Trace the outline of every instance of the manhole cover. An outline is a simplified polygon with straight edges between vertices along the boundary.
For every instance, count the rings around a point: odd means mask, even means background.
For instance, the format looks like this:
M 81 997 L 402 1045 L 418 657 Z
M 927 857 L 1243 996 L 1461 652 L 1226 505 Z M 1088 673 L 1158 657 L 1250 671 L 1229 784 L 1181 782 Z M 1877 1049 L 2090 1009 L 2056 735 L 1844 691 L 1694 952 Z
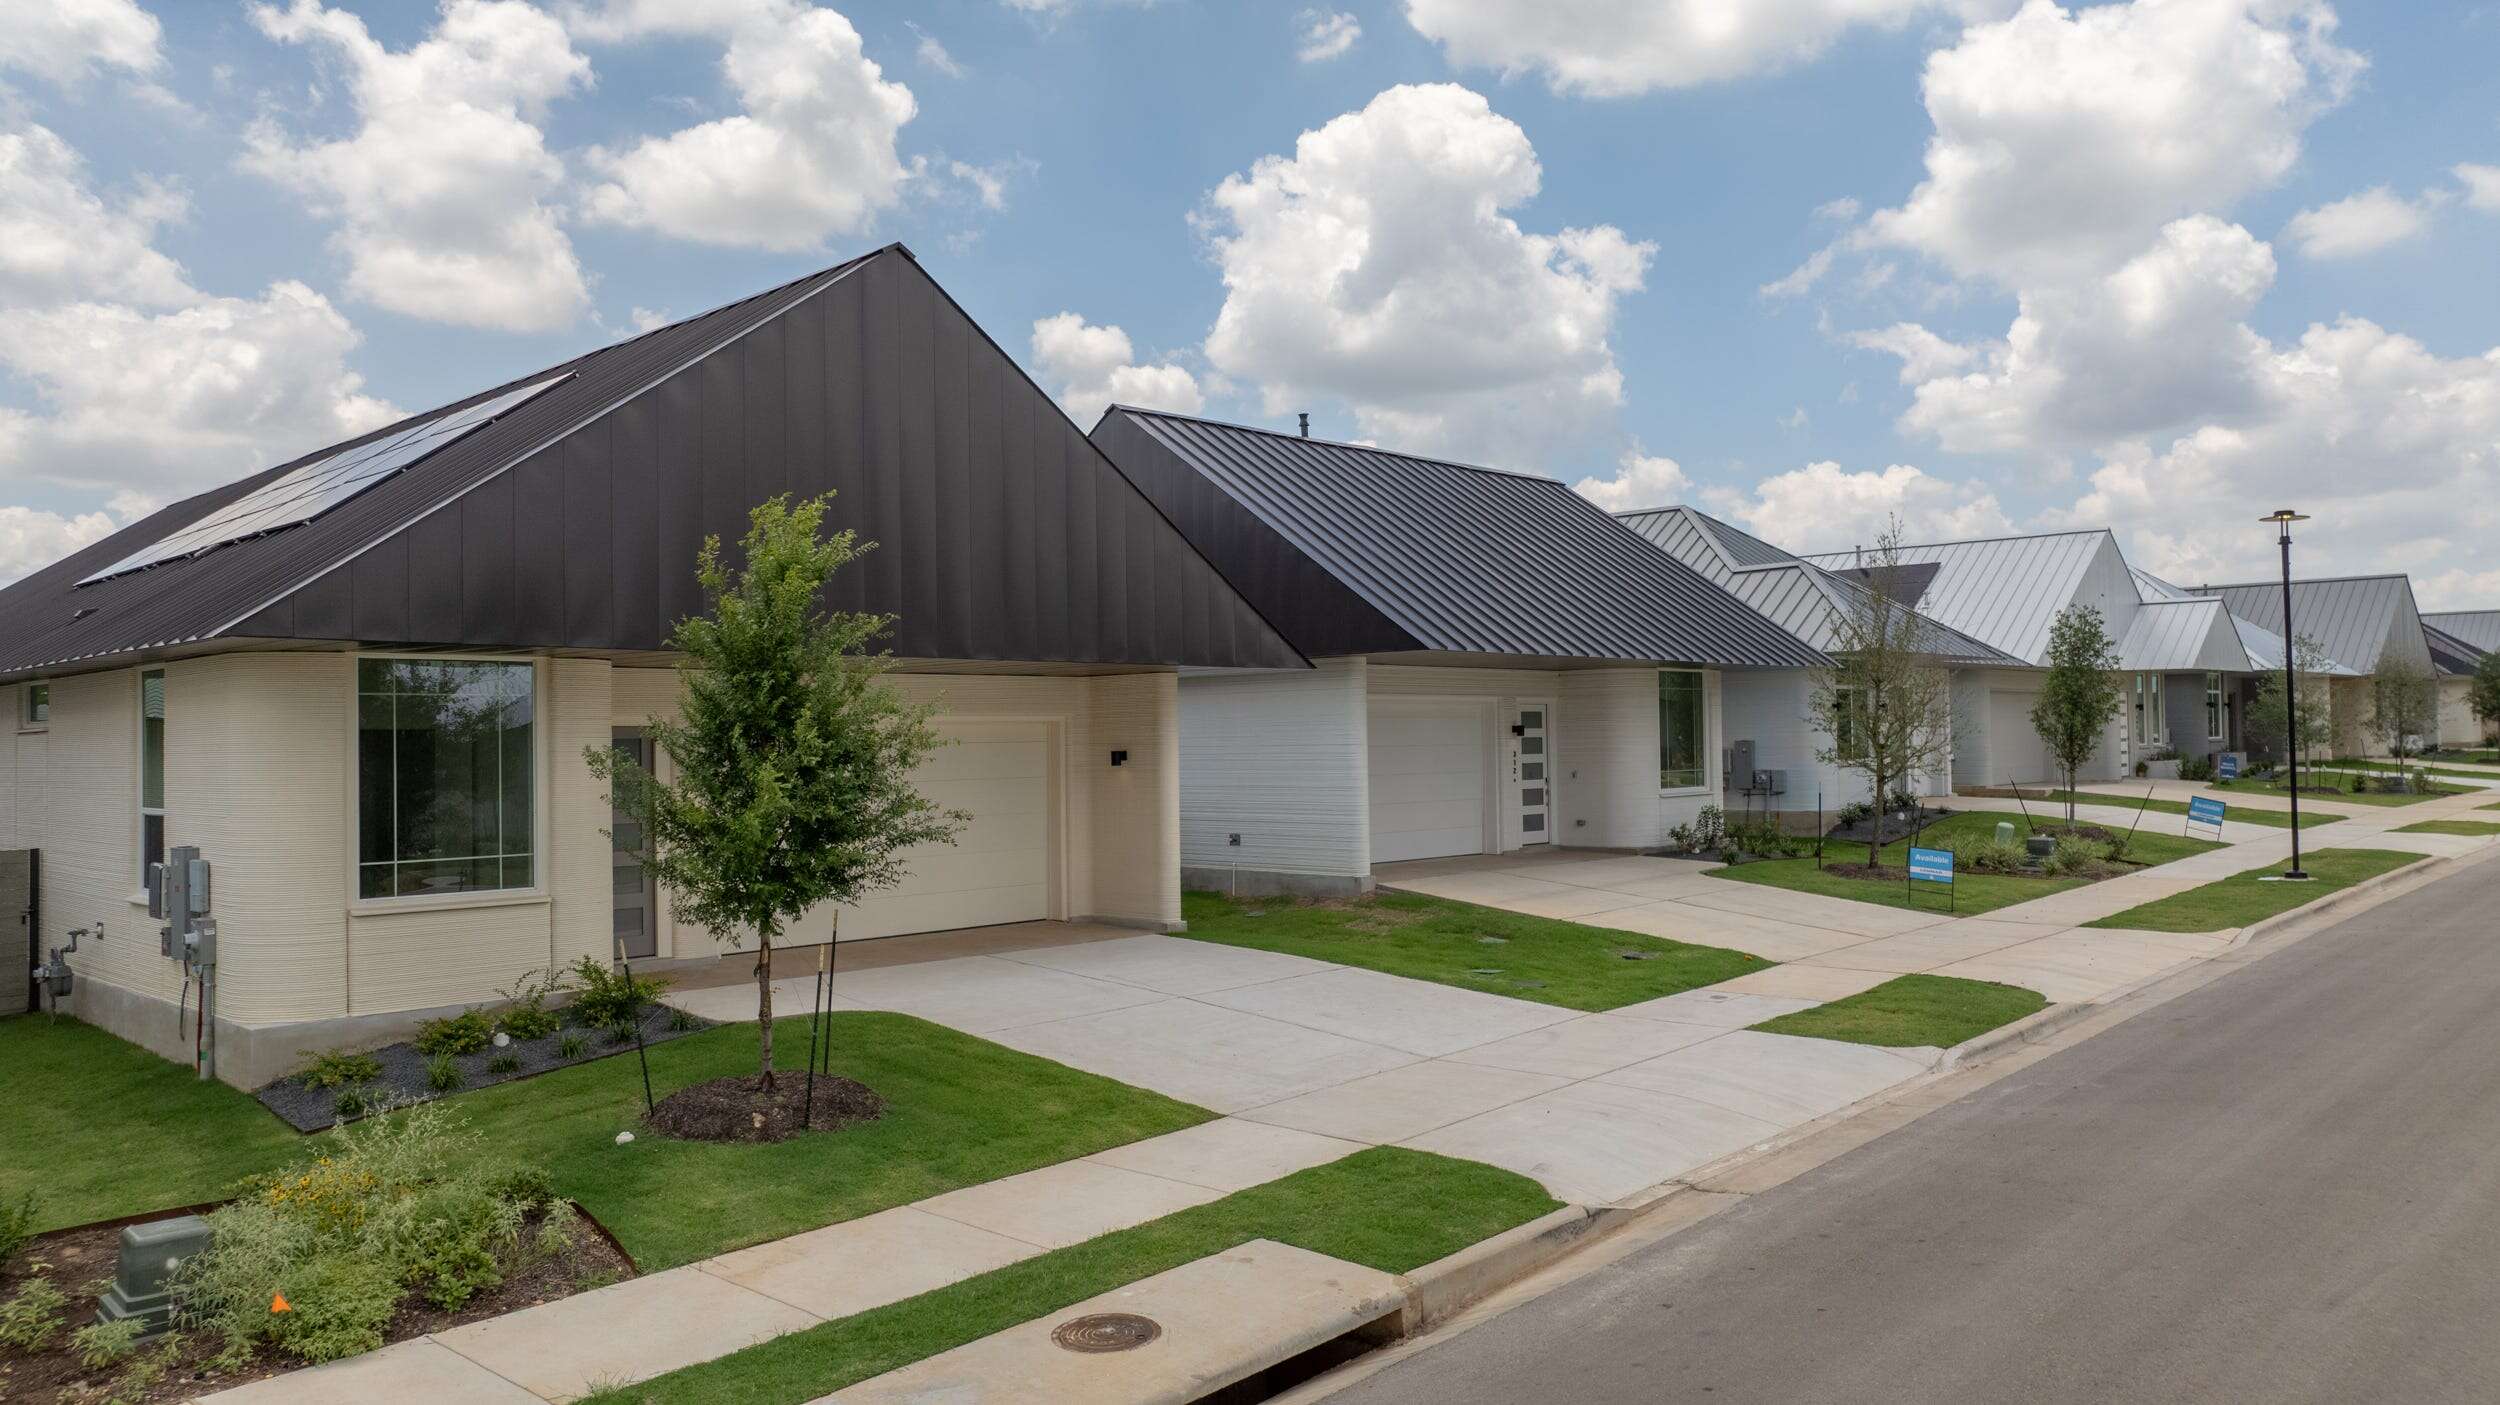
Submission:
M 1061 1348 L 1084 1353 L 1106 1353 L 1124 1351 L 1143 1346 L 1157 1339 L 1161 1333 L 1160 1325 L 1148 1317 L 1127 1313 L 1103 1313 L 1080 1316 L 1062 1323 L 1053 1330 L 1053 1339 Z

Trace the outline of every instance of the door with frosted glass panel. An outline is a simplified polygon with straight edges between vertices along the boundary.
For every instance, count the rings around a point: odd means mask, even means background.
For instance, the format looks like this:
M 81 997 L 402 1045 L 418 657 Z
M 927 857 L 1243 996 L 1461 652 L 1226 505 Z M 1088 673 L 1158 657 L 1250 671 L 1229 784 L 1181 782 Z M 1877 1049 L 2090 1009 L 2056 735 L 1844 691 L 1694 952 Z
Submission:
M 1512 843 L 1520 847 L 1549 843 L 1552 792 L 1549 755 L 1550 705 L 1542 701 L 1520 701 L 1512 715 Z
M 612 810 L 612 885 L 614 909 L 614 936 L 623 955 L 628 958 L 656 957 L 658 906 L 655 881 L 643 860 L 644 838 L 636 820 L 621 808 Z M 611 743 L 621 759 L 629 759 L 648 771 L 652 765 L 653 750 L 650 740 L 635 729 L 616 729 Z

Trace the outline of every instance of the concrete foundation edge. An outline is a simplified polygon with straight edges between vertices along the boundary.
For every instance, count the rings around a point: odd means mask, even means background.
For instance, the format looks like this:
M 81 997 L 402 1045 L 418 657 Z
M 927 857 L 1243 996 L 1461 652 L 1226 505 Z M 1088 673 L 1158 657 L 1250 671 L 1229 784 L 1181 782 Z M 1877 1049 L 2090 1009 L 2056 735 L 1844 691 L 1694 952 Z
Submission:
M 310 1051 L 370 1048 L 413 1037 L 421 1021 L 461 1013 L 466 1004 L 349 1016 L 254 1027 L 217 1019 L 215 1045 L 218 1080 L 249 1091 L 296 1070 Z M 180 1032 L 176 1034 L 177 1004 L 79 973 L 73 995 L 62 1003 L 61 1011 L 182 1065 L 194 1062 L 192 1037 L 197 1006 L 180 1011 Z
M 1180 878 L 1185 889 L 1243 896 L 1279 896 L 1320 899 L 1358 897 L 1373 891 L 1374 881 L 1370 875 L 1354 876 L 1307 874 L 1215 866 L 1184 866 Z

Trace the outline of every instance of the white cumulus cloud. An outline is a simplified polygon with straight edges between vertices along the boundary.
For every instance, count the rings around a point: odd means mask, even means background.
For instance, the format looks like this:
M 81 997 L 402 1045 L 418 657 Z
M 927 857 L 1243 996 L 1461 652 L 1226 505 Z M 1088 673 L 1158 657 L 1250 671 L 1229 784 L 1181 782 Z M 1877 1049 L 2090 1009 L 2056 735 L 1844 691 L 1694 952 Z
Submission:
M 2451 169 L 2463 188 L 2466 204 L 2478 211 L 2500 213 L 2500 166 L 2471 163 L 2460 163 Z
M 1117 325 L 1091 325 L 1075 312 L 1063 312 L 1034 322 L 1030 341 L 1037 368 L 1073 421 L 1089 430 L 1109 405 L 1116 403 L 1194 415 L 1204 407 L 1203 393 L 1192 371 L 1173 363 L 1140 364 L 1129 335 Z
M 1266 156 L 1210 193 L 1198 220 L 1223 278 L 1227 296 L 1204 346 L 1209 362 L 1228 377 L 1256 386 L 1271 415 L 1336 400 L 1351 408 L 1362 435 L 1392 448 L 1530 468 L 1557 451 L 1612 438 L 1622 400 L 1622 380 L 1610 340 L 1620 299 L 1640 289 L 1655 247 L 1607 224 L 1532 234 L 1508 213 L 1537 195 L 1542 172 L 1526 133 L 1463 86 L 1425 85 L 1388 88 L 1366 106 L 1301 135 L 1291 156 Z
M 120 198 L 108 200 L 91 189 L 82 157 L 66 142 L 44 126 L 30 124 L 0 134 L 0 307 L 25 308 L 81 297 L 124 299 L 154 307 L 186 302 L 193 294 L 178 264 L 153 247 L 156 229 L 184 214 L 184 200 L 169 188 L 148 184 Z
M 914 96 L 866 56 L 859 33 L 842 13 L 792 0 L 716 0 L 698 5 L 669 0 L 616 0 L 603 9 L 577 14 L 573 28 L 587 40 L 618 42 L 653 36 L 705 37 L 724 43 L 723 73 L 741 103 L 740 112 L 616 149 L 593 149 L 589 159 L 605 178 L 588 193 L 584 208 L 593 219 L 696 242 L 777 250 L 808 250 L 869 229 L 880 214 L 898 205 L 916 169 L 897 153 L 899 132 L 917 114 Z
M 1643 454 L 1636 449 L 1622 455 L 1615 475 L 1608 478 L 1586 477 L 1573 484 L 1575 491 L 1612 513 L 1679 505 L 1686 501 L 1692 490 L 1692 482 L 1674 458 Z
M 2284 235 L 2298 245 L 2301 253 L 2310 259 L 2339 259 L 2365 255 L 2418 236 L 2430 227 L 2432 201 L 2406 199 L 2381 186 L 2295 214 L 2286 227 Z
M 152 74 L 164 65 L 160 22 L 132 0 L 33 0 L 13 7 L 0 28 L 0 68 L 13 68 L 54 81 L 77 81 L 105 68 L 136 75 Z
M 1820 461 L 1761 479 L 1749 490 L 1719 486 L 1703 490 L 1704 502 L 1715 512 L 1731 518 L 1755 535 L 1799 553 L 1843 550 L 1873 542 L 1891 520 L 1899 520 L 1906 540 L 1914 542 L 1998 535 L 2014 529 L 1993 491 L 1980 483 L 1945 480 L 1912 465 L 1895 464 L 1878 471 L 1850 471 L 1831 461 Z
M 120 525 L 107 513 L 100 511 L 68 515 L 20 506 L 0 506 L 0 584 L 6 584 L 107 536 Z
M 1557 91 L 1609 98 L 1731 80 L 1813 61 L 1852 28 L 1897 29 L 1919 18 L 1987 17 L 2012 8 L 2010 0 L 1621 0 L 1406 0 L 1406 17 L 1418 32 L 1441 44 L 1454 63 L 1495 68 L 1506 74 L 1537 72 Z
M 1322 61 L 1338 57 L 1349 51 L 1362 35 L 1361 25 L 1355 16 L 1341 12 L 1311 9 L 1299 12 L 1295 18 L 1296 54 L 1298 60 L 1305 63 Z
M 588 303 L 584 275 L 555 207 L 566 173 L 537 126 L 546 104 L 589 83 L 590 69 L 553 17 L 519 0 L 446 0 L 434 30 L 404 52 L 386 50 L 355 15 L 307 0 L 255 7 L 251 18 L 274 41 L 312 45 L 346 70 L 358 122 L 352 134 L 333 140 L 298 140 L 266 120 L 249 133 L 245 166 L 301 193 L 316 211 L 339 222 L 334 242 L 348 262 L 347 286 L 355 296 L 396 313 L 435 321 L 513 331 L 548 331 L 572 324 Z

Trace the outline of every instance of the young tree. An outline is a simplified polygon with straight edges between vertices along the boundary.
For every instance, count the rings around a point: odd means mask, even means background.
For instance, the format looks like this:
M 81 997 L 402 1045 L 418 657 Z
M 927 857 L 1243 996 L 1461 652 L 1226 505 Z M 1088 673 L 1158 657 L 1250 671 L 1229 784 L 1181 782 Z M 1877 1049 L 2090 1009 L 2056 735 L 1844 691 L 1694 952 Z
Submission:
M 2500 650 L 2483 653 L 2469 682 L 2468 693 L 2468 708 L 2482 725 L 2486 737 L 2500 736 Z
M 2062 774 L 2068 796 L 2066 811 L 2069 825 L 2075 822 L 2074 790 L 2078 771 L 2102 746 L 2110 722 L 2119 714 L 2123 699 L 2117 652 L 2096 609 L 2078 605 L 2064 609 L 2052 624 L 2047 649 L 2047 673 L 2039 698 L 2031 710 L 2030 720 Z
M 822 610 L 820 592 L 834 572 L 870 547 L 846 530 L 822 537 L 830 494 L 793 504 L 783 495 L 754 508 L 738 569 L 723 563 L 718 538 L 706 538 L 697 563 L 707 611 L 679 622 L 670 640 L 678 654 L 682 721 L 652 720 L 645 730 L 675 770 L 666 784 L 608 747 L 588 747 L 584 755 L 626 812 L 637 817 L 652 848 L 646 862 L 683 915 L 729 946 L 750 934 L 756 943 L 762 1087 L 773 1088 L 772 947 L 793 920 L 821 904 L 849 902 L 903 878 L 905 848 L 951 840 L 969 816 L 940 808 L 912 788 L 912 769 L 939 744 L 928 705 L 909 703 L 881 679 L 891 658 L 867 650 L 893 617 Z
M 1818 762 L 1867 776 L 1877 815 L 1869 846 L 1869 866 L 1877 866 L 1882 842 L 1882 810 L 1891 786 L 1949 764 L 1952 744 L 1951 677 L 1926 651 L 1925 622 L 1899 600 L 1901 526 L 1896 518 L 1885 527 L 1872 550 L 1858 551 L 1853 562 L 1861 574 L 1845 605 L 1830 616 L 1832 667 L 1814 672 L 1808 718 L 1826 743 L 1816 752 Z
M 2437 681 L 2427 668 L 2410 660 L 2385 657 L 2373 679 L 2373 713 L 2370 727 L 2399 762 L 2410 755 L 2412 738 L 2429 736 L 2436 728 Z
M 2330 743 L 2332 732 L 2330 684 L 2322 672 L 2326 661 L 2322 647 L 2308 635 L 2296 636 L 2292 645 L 2293 674 L 2298 691 L 2299 732 L 2297 754 L 2304 769 Z M 2287 742 L 2289 724 L 2280 669 L 2261 675 L 2244 723 L 2249 742 L 2280 762 L 2294 750 Z

